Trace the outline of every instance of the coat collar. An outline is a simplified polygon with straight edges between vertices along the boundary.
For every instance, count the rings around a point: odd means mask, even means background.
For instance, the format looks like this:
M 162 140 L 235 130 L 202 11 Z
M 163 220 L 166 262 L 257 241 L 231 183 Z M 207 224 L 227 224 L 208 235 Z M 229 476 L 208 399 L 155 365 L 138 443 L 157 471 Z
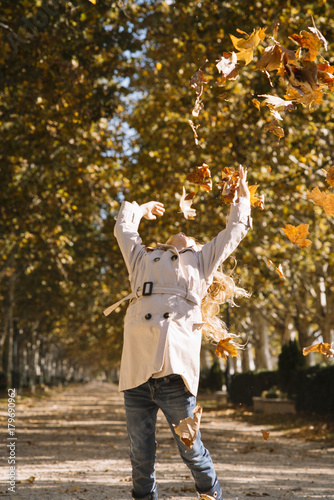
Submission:
M 146 247 L 147 252 L 151 252 L 155 250 L 161 250 L 165 251 L 169 250 L 173 253 L 175 254 L 184 253 L 185 251 L 189 251 L 196 252 L 196 250 L 192 247 L 188 247 L 181 249 L 183 250 L 178 251 L 176 247 L 172 245 L 158 243 L 157 246 L 157 248 L 150 247 Z

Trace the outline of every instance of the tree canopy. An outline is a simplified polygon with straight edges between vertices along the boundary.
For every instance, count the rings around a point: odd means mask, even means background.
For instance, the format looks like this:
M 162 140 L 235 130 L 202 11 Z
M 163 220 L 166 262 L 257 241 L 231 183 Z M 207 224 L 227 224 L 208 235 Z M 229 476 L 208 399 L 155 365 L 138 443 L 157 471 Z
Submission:
M 154 198 L 166 204 L 166 215 L 157 221 L 142 223 L 140 230 L 145 244 L 163 241 L 180 229 L 199 240 L 208 241 L 223 227 L 230 207 L 223 203 L 218 187 L 224 167 L 236 168 L 240 162 L 248 169 L 249 185 L 258 185 L 256 195 L 264 195 L 264 208 L 252 208 L 253 229 L 234 254 L 237 262 L 234 276 L 253 296 L 242 300 L 241 307 L 232 309 L 232 329 L 245 335 L 253 345 L 257 343 L 259 314 L 268 326 L 273 354 L 277 355 L 288 329 L 297 333 L 302 348 L 319 338 L 327 342 L 334 341 L 333 214 L 310 200 L 309 194 L 316 188 L 328 194 L 334 193 L 326 172 L 332 167 L 333 126 L 334 7 L 328 2 L 276 2 L 261 0 L 251 5 L 245 1 L 142 1 L 112 2 L 104 0 L 82 1 L 17 2 L 15 9 L 11 2 L 2 0 L 0 24 L 0 131 L 2 140 L 1 159 L 1 258 L 2 342 L 6 367 L 11 369 L 11 343 L 18 328 L 21 348 L 37 339 L 47 348 L 56 346 L 59 354 L 78 366 L 107 370 L 118 363 L 122 341 L 122 310 L 106 321 L 102 313 L 104 307 L 128 292 L 125 268 L 112 233 L 115 215 L 122 199 L 142 203 Z M 210 193 L 186 180 L 190 172 L 204 163 L 209 166 L 214 184 Z M 309 247 L 294 245 L 283 232 L 286 225 L 308 225 Z M 189 191 L 197 191 L 193 204 L 198 214 L 194 220 L 186 220 L 178 207 L 183 186 Z M 294 102 L 278 110 L 283 120 L 275 117 L 263 94 Z M 291 82 L 305 93 L 308 84 L 319 100 L 305 102 L 288 88 Z M 220 60 L 231 67 L 236 53 L 237 78 L 216 68 Z M 305 45 L 302 32 L 315 33 L 309 28 L 318 29 L 316 48 Z M 278 68 L 272 58 L 269 65 L 260 57 L 281 50 Z M 226 272 L 234 267 L 234 258 L 225 263 Z M 292 51 L 301 59 L 293 63 Z M 285 280 L 276 270 L 281 265 Z M 199 108 L 193 112 L 197 96 Z M 253 43 L 256 34 L 260 43 Z

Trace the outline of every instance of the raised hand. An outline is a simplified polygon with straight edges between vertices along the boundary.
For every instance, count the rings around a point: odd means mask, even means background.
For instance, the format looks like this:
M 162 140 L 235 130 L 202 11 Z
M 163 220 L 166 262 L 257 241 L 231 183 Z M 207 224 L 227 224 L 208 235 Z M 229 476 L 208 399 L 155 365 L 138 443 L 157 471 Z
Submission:
M 143 215 L 143 217 L 149 220 L 153 220 L 156 219 L 156 215 L 161 216 L 164 214 L 165 210 L 164 206 L 162 203 L 155 201 L 151 201 L 144 204 L 140 205 Z
M 247 170 L 243 170 L 245 169 L 240 164 L 239 166 L 239 173 L 240 181 L 237 192 L 239 198 L 241 197 L 245 197 L 245 198 L 250 200 L 250 193 L 248 188 L 247 177 Z

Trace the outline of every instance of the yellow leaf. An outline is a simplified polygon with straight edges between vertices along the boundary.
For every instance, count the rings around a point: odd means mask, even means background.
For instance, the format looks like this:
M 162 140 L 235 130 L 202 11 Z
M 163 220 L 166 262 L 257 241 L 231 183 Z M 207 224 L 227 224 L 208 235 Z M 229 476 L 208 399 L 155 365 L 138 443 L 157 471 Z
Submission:
M 245 35 L 249 38 L 238 38 L 233 35 L 229 35 L 234 46 L 234 48 L 240 52 L 236 55 L 238 60 L 244 60 L 246 65 L 250 63 L 253 59 L 253 54 L 255 49 L 260 42 L 264 40 L 266 28 L 260 28 L 252 33 L 249 37 L 246 33 L 239 30 L 236 30 Z
M 258 187 L 258 185 L 251 185 L 253 186 L 248 186 L 248 188 L 250 192 L 251 197 L 250 199 L 251 205 L 252 207 L 256 207 L 258 206 L 262 211 L 264 208 L 264 195 L 258 196 L 260 197 L 255 196 L 255 193 Z
M 228 337 L 220 340 L 216 348 L 215 354 L 219 357 L 225 359 L 229 356 L 234 357 L 239 357 L 237 350 L 236 344 L 234 342 L 234 337 Z
M 92 4 L 96 5 L 96 0 L 89 0 Z
M 334 186 L 334 166 L 328 169 L 329 170 L 323 169 L 326 174 L 326 181 L 332 186 Z
M 286 235 L 293 244 L 297 245 L 301 248 L 309 246 L 312 242 L 310 240 L 306 239 L 306 237 L 309 233 L 308 229 L 310 225 L 306 224 L 301 224 L 297 226 L 293 226 L 289 224 L 287 224 L 283 230 Z
M 162 68 L 162 64 L 159 62 L 157 62 L 156 64 L 156 68 L 159 72 Z

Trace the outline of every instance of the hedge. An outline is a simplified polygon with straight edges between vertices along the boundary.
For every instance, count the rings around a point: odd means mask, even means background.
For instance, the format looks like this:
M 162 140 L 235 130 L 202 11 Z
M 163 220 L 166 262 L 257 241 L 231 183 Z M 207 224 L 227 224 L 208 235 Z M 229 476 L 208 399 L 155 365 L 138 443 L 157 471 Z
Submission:
M 318 365 L 313 367 L 296 369 L 293 377 L 291 377 L 291 387 L 289 387 L 289 394 L 292 394 L 296 402 L 296 407 L 297 411 L 303 412 L 332 415 L 334 419 L 334 365 L 325 366 Z M 237 373 L 232 376 L 231 386 L 229 394 L 230 401 L 235 404 L 243 404 L 248 406 L 252 406 L 252 398 L 261 396 L 263 391 L 268 390 L 274 386 L 280 386 L 280 379 L 278 371 L 262 371 L 258 372 Z

